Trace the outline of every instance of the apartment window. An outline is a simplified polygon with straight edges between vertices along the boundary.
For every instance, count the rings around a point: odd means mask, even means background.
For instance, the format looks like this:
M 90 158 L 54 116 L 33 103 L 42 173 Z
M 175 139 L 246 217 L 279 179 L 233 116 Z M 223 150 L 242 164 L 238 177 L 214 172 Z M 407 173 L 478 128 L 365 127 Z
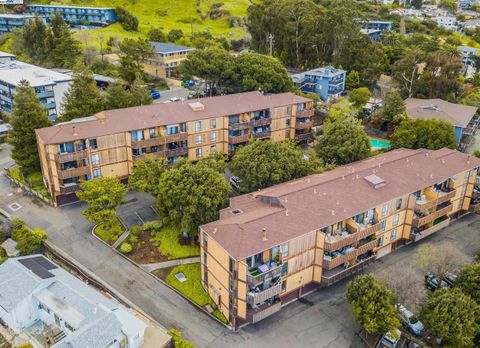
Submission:
M 207 266 L 208 262 L 207 264 L 208 260 L 208 257 L 206 252 L 204 252 L 203 255 L 204 262 L 204 266 Z
M 210 127 L 211 129 L 215 129 L 216 127 L 216 119 L 211 119 L 210 122 Z
M 400 198 L 401 199 L 397 199 L 395 206 L 395 208 L 397 211 L 400 210 L 400 209 L 402 205 L 402 199 Z
M 93 170 L 94 178 L 98 178 L 101 177 L 101 172 L 100 168 L 97 168 Z
M 61 153 L 70 153 L 74 152 L 74 144 L 72 143 L 63 143 L 58 145 L 58 152 Z
M 217 134 L 216 132 L 212 132 L 211 134 L 210 132 L 210 142 L 216 142 L 217 140 Z
M 304 110 L 304 106 L 306 106 L 302 103 L 298 103 L 300 104 L 297 104 L 297 113 L 298 113 Z
M 289 253 L 288 248 L 288 244 L 285 244 L 280 246 L 280 252 L 282 259 L 288 257 Z
M 201 158 L 202 156 L 202 149 L 200 148 L 196 148 L 198 149 L 195 149 L 196 158 Z
M 384 237 L 382 236 L 380 236 L 377 240 L 377 247 L 381 247 L 383 244 Z
M 149 131 L 149 136 L 150 138 L 154 138 L 156 137 L 155 130 L 154 128 L 150 128 Z
M 399 222 L 399 216 L 398 214 L 394 216 L 393 219 L 393 226 L 397 226 Z
M 384 217 L 388 214 L 389 204 L 387 203 L 388 204 L 384 204 L 382 208 L 382 217 Z
M 462 187 L 461 194 L 463 196 L 464 196 L 466 191 L 467 185 L 465 185 Z
M 198 144 L 202 144 L 202 135 L 196 135 L 195 139 L 195 143 Z
M 288 274 L 288 262 L 286 262 L 282 264 L 281 271 L 281 275 L 284 276 Z
M 380 229 L 381 231 L 385 231 L 386 224 L 386 220 L 383 220 L 380 225 Z
M 98 165 L 100 162 L 99 154 L 92 154 L 92 165 Z
M 234 285 L 233 279 L 230 277 L 229 278 L 229 290 L 232 291 L 233 291 Z
M 212 145 L 210 148 L 210 152 L 212 153 L 216 153 L 217 151 L 217 146 L 216 145 Z
M 98 145 L 97 144 L 97 139 L 90 139 L 89 141 L 89 145 L 91 149 L 97 149 Z
M 40 302 L 38 308 L 43 310 L 50 314 L 50 309 L 41 303 Z
M 392 241 L 396 240 L 396 238 L 397 230 L 395 229 L 393 229 L 390 234 L 390 241 Z
M 288 118 L 285 120 L 286 126 L 290 126 L 291 122 L 290 118 Z
M 231 258 L 229 260 L 229 272 L 233 272 L 234 270 L 235 261 Z
M 132 131 L 131 134 L 131 139 L 133 142 L 143 140 L 144 138 L 144 134 L 143 130 L 138 130 L 136 131 Z
M 166 127 L 167 135 L 171 135 L 179 133 L 179 129 L 178 125 L 170 125 Z
M 72 326 L 65 322 L 65 326 L 70 332 L 74 332 L 75 330 Z
M 195 124 L 195 131 L 201 131 L 202 127 L 201 121 L 196 121 Z
M 205 267 L 204 272 L 204 279 L 203 279 L 205 284 L 208 285 L 208 271 Z
M 290 115 L 292 114 L 292 106 L 290 105 L 288 106 L 287 107 L 287 114 Z

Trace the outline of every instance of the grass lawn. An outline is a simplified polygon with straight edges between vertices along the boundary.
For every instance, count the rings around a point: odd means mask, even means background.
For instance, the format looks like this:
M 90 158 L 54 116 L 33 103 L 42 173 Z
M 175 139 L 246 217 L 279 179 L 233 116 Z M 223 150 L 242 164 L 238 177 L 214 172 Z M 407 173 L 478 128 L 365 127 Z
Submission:
M 184 265 L 174 267 L 164 280 L 169 284 L 198 305 L 204 307 L 208 304 L 215 308 L 215 304 L 208 294 L 201 285 L 201 278 L 200 271 L 201 273 L 200 263 Z M 225 317 L 219 310 L 215 310 L 212 314 L 226 324 L 227 320 Z M 182 283 L 175 278 L 175 276 L 178 272 L 182 272 L 185 276 L 187 280 Z
M 34 190 L 42 194 L 43 196 L 50 197 L 50 196 L 43 182 L 43 177 L 41 172 L 34 172 L 27 175 L 26 180 L 22 175 L 19 167 L 15 167 L 10 169 L 10 175 L 11 177 L 28 186 L 31 186 L 26 181 L 30 182 L 33 189 Z
M 105 229 L 105 225 L 102 224 L 97 226 L 94 231 L 95 234 L 104 241 L 110 245 L 112 245 L 120 236 L 124 231 L 124 227 L 123 226 L 117 218 L 114 223 L 110 228 L 111 229 Z
M 242 27 L 230 27 L 227 20 L 229 16 L 245 17 L 247 8 L 251 5 L 251 0 L 224 0 L 222 8 L 229 11 L 229 15 L 213 20 L 209 18 L 207 13 L 212 4 L 220 2 L 216 0 L 198 0 L 200 5 L 197 9 L 197 0 L 137 0 L 132 1 L 120 0 L 87 0 L 83 1 L 73 0 L 50 1 L 46 0 L 35 0 L 31 3 L 39 3 L 60 4 L 78 6 L 109 7 L 123 7 L 139 19 L 139 32 L 126 32 L 118 23 L 108 27 L 94 30 L 79 31 L 75 34 L 76 38 L 85 45 L 98 47 L 99 40 L 107 41 L 110 36 L 119 38 L 144 36 L 152 28 L 162 29 L 166 34 L 172 29 L 181 29 L 188 38 L 194 32 L 209 30 L 215 36 L 224 36 L 228 39 L 239 39 L 246 36 Z
M 174 259 L 190 257 L 198 256 L 200 253 L 199 246 L 195 244 L 187 245 L 180 245 L 179 241 L 180 229 L 177 227 L 169 227 L 171 226 L 162 228 L 160 231 L 154 233 L 154 235 L 150 241 L 159 248 L 161 254 L 165 255 L 169 259 Z

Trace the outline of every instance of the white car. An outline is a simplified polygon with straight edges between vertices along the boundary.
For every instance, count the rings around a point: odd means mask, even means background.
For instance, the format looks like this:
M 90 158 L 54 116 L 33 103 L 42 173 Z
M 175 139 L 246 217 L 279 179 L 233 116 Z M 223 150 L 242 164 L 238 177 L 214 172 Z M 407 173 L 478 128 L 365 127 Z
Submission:
M 185 99 L 178 97 L 172 97 L 168 99 L 170 100 L 168 101 L 173 102 L 182 101 Z
M 397 345 L 400 339 L 401 335 L 401 331 L 397 329 L 396 328 L 396 333 L 398 338 L 393 337 L 389 332 L 383 335 L 380 340 L 376 346 L 376 348 L 395 348 Z
M 230 185 L 235 189 L 238 190 L 240 189 L 240 181 L 241 181 L 238 177 L 234 176 L 231 176 L 229 180 Z
M 418 336 L 422 335 L 425 329 L 425 328 L 422 322 L 411 312 L 402 305 L 397 303 L 396 307 L 399 313 L 402 323 L 406 328 L 408 331 L 417 336 Z

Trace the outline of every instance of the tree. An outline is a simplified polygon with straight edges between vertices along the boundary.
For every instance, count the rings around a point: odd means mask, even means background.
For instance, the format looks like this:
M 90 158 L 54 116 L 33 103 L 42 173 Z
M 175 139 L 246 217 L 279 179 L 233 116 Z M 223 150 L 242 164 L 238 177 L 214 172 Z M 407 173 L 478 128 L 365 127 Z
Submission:
M 402 98 L 398 92 L 394 91 L 387 94 L 386 95 L 383 102 L 382 114 L 384 122 L 393 123 L 398 123 L 397 121 L 402 119 L 402 117 L 406 112 L 406 107 L 404 102 Z
M 52 47 L 52 31 L 45 24 L 43 19 L 36 15 L 33 20 L 29 21 L 25 24 L 20 37 L 21 42 L 19 43 L 22 53 L 26 54 L 33 61 L 39 63 L 45 63 Z
M 419 247 L 415 257 L 415 261 L 423 270 L 432 272 L 442 278 L 447 273 L 455 273 L 462 266 L 469 261 L 469 258 L 463 253 L 451 244 L 443 243 L 439 245 L 426 244 Z
M 152 104 L 153 101 L 147 89 L 141 85 L 141 81 L 139 78 L 134 81 L 133 85 L 127 88 L 123 85 L 119 83 L 115 83 L 110 85 L 105 96 L 105 110 L 124 108 Z
M 320 159 L 329 164 L 342 165 L 366 158 L 370 153 L 370 142 L 368 137 L 359 121 L 352 117 L 341 116 L 333 118 L 330 115 L 325 122 L 323 135 L 318 139 L 316 151 Z
M 135 161 L 134 163 L 133 172 L 129 179 L 128 185 L 130 189 L 151 193 L 156 195 L 159 187 L 159 181 L 161 176 L 167 169 L 167 161 L 163 158 L 156 158 L 152 156 L 146 155 L 145 161 Z
M 392 146 L 396 148 L 409 148 L 414 149 L 423 148 L 432 150 L 436 150 L 445 147 L 453 149 L 456 147 L 455 133 L 453 125 L 446 121 L 435 119 L 420 119 L 414 120 L 408 119 L 401 122 L 399 126 L 397 126 L 391 137 Z
M 121 25 L 124 30 L 129 31 L 138 31 L 138 25 L 139 23 L 138 19 L 125 9 L 122 7 L 116 7 L 115 12 L 116 12 L 117 20 Z
M 179 40 L 184 37 L 183 31 L 180 29 L 171 29 L 167 35 L 167 40 L 170 42 L 175 42 Z
M 414 50 L 409 52 L 405 57 L 395 62 L 392 67 L 392 71 L 393 79 L 400 85 L 401 92 L 404 97 L 412 97 L 417 90 L 418 78 L 419 78 L 418 65 L 423 62 L 425 54 L 419 50 Z
M 35 131 L 37 129 L 50 126 L 50 122 L 48 119 L 48 112 L 41 104 L 34 90 L 27 81 L 22 80 L 15 90 L 12 114 L 10 118 L 10 124 L 12 128 L 9 132 L 7 140 L 12 146 L 11 157 L 20 166 L 23 173 L 26 174 L 40 169 L 40 163 L 38 153 Z
M 459 272 L 458 276 L 455 281 L 454 287 L 458 288 L 465 294 L 469 296 L 476 302 L 480 305 L 480 263 L 476 263 L 474 264 L 467 264 L 462 267 Z
M 370 99 L 371 97 L 371 93 L 369 89 L 365 87 L 361 87 L 353 90 L 352 91 L 349 98 L 350 102 L 352 103 L 354 107 L 358 109 L 362 109 Z
M 238 149 L 232 159 L 230 167 L 233 173 L 241 179 L 240 186 L 242 192 L 249 192 L 300 177 L 313 173 L 315 169 L 310 160 L 304 159 L 304 154 L 301 148 L 294 143 L 289 141 L 284 142 L 262 141 L 257 140 L 249 144 Z
M 62 117 L 63 120 L 70 120 L 82 117 L 91 116 L 103 110 L 104 110 L 104 101 L 96 84 L 93 74 L 83 63 L 80 62 L 75 65 L 73 72 L 73 80 L 66 93 L 65 93 L 63 106 L 64 110 Z
M 54 17 L 51 20 L 52 42 L 52 48 L 48 57 L 49 64 L 55 67 L 72 68 L 81 55 L 82 51 L 79 42 L 73 38 L 72 33 L 60 13 L 56 12 Z
M 420 9 L 422 6 L 423 1 L 421 0 L 411 0 L 410 3 L 411 6 L 416 9 Z
M 357 277 L 347 285 L 347 301 L 352 305 L 353 317 L 363 328 L 369 334 L 392 332 L 401 325 L 396 316 L 396 310 L 394 306 L 394 298 L 392 292 L 384 285 L 379 282 L 372 274 L 367 275 L 362 275 Z
M 346 77 L 346 89 L 351 90 L 352 90 L 359 87 L 360 85 L 360 76 L 358 72 L 354 70 L 353 70 L 349 72 Z
M 479 330 L 478 317 L 480 314 L 480 308 L 470 297 L 466 295 L 458 288 L 440 289 L 431 294 L 428 302 L 424 307 L 422 311 L 422 318 L 425 325 L 438 337 L 442 339 L 442 346 L 449 347 L 473 347 L 473 341 L 475 336 Z
M 100 177 L 89 181 L 82 182 L 80 186 L 81 190 L 76 193 L 79 199 L 85 202 L 89 205 L 82 213 L 88 220 L 96 224 L 104 224 L 107 230 L 111 226 L 115 219 L 115 208 L 123 203 L 123 199 L 126 192 L 126 187 L 116 177 Z
M 223 207 L 228 201 L 228 194 L 231 190 L 230 186 L 222 174 L 207 166 L 198 166 L 184 160 L 180 160 L 174 167 L 166 171 L 161 175 L 157 192 L 157 197 L 156 208 L 160 221 L 164 224 L 172 224 L 179 225 L 183 232 L 187 232 L 191 235 L 196 235 L 198 232 L 198 226 L 212 221 L 218 218 L 218 214 L 219 208 Z
M 154 28 L 150 30 L 147 35 L 149 41 L 161 42 L 165 42 L 166 41 L 166 37 L 164 33 L 159 29 L 158 28 Z
M 440 0 L 439 3 L 439 5 L 440 7 L 445 9 L 452 13 L 455 13 L 457 9 L 457 3 L 453 0 Z
M 121 77 L 131 84 L 133 83 L 138 76 L 144 76 L 143 66 L 147 58 L 151 57 L 153 54 L 153 48 L 148 40 L 139 38 L 137 40 L 126 38 L 119 45 L 120 66 L 119 73 Z
M 175 348 L 194 348 L 193 344 L 186 340 L 181 338 L 181 334 L 178 330 L 174 329 L 170 329 L 169 331 L 168 329 L 168 334 L 172 336 L 173 346 Z
M 38 252 L 40 248 L 47 239 L 47 235 L 43 230 L 39 228 L 35 228 L 32 230 L 21 220 L 17 218 L 14 218 L 14 225 L 12 233 L 12 239 L 17 242 L 17 249 L 24 255 L 32 254 Z

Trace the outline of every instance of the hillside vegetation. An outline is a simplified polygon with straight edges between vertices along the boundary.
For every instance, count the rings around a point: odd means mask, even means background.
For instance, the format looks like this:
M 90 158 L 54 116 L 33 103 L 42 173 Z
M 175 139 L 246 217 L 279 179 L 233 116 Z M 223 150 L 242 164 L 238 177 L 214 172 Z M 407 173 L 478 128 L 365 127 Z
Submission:
M 229 25 L 229 18 L 238 17 L 236 22 L 241 23 L 241 19 L 246 15 L 246 11 L 251 2 L 247 0 L 204 0 L 133 0 L 129 1 L 123 0 L 67 0 L 57 1 L 33 0 L 32 3 L 41 4 L 59 4 L 77 6 L 106 7 L 114 7 L 121 6 L 139 19 L 139 32 L 127 32 L 117 23 L 105 28 L 85 31 L 78 31 L 74 36 L 86 46 L 98 46 L 100 41 L 105 41 L 112 36 L 117 38 L 145 36 L 151 28 L 159 28 L 166 34 L 172 29 L 181 29 L 186 37 L 190 37 L 192 32 L 209 31 L 215 36 L 225 36 L 228 40 L 243 38 L 245 34 L 241 24 L 234 26 Z M 222 10 L 222 15 L 212 20 L 209 15 L 212 5 Z

